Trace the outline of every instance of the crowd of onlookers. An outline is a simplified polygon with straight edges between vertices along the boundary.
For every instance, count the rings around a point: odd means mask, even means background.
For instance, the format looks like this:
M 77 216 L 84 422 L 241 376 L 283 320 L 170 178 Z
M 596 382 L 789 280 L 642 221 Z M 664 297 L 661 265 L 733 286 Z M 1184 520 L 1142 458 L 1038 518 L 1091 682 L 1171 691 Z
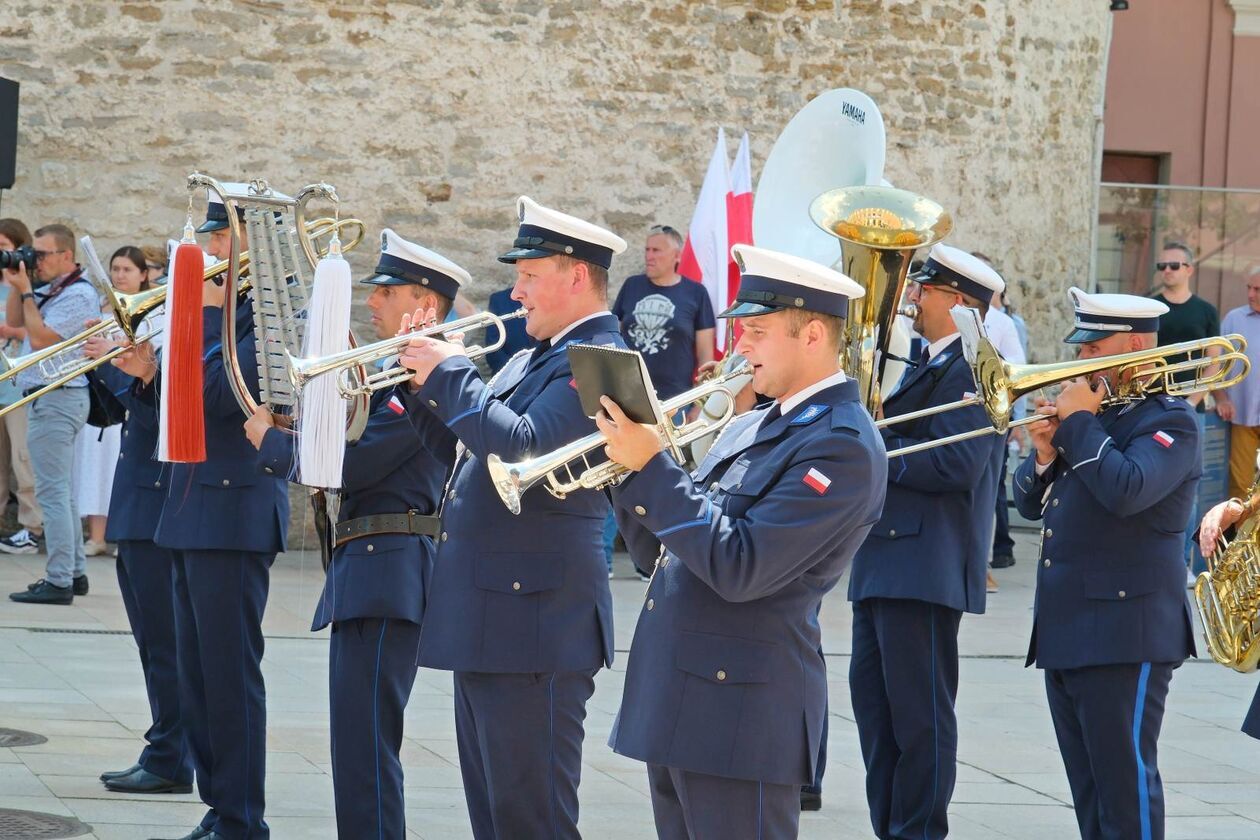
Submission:
M 0 419 L 0 511 L 6 513 L 9 502 L 16 500 L 16 527 L 6 526 L 0 540 L 0 552 L 57 554 L 49 573 L 68 574 L 76 588 L 85 589 L 84 561 L 87 556 L 114 554 L 114 547 L 106 542 L 105 533 L 115 463 L 119 457 L 120 425 L 98 427 L 87 424 L 86 379 L 77 376 L 60 389 L 14 409 L 10 407 L 55 377 L 55 363 L 34 366 L 0 382 L 0 408 L 7 411 Z M 31 232 L 27 225 L 14 217 L 0 219 L 0 252 L 30 248 L 30 257 L 0 271 L 0 346 L 6 365 L 81 332 L 94 318 L 112 318 L 95 288 L 84 278 L 74 233 L 64 225 L 50 224 Z M 107 267 L 110 282 L 119 293 L 134 294 L 162 280 L 166 272 L 166 250 L 156 246 L 123 246 L 112 254 Z

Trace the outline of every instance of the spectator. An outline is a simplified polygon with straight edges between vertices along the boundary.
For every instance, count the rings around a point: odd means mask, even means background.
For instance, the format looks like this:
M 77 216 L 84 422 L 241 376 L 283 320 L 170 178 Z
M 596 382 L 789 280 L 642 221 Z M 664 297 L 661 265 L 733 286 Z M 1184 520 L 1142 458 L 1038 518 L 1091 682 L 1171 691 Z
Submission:
M 531 349 L 537 342 L 527 334 L 524 319 L 518 318 L 505 322 L 506 334 L 505 344 L 497 350 L 487 354 L 486 361 L 492 373 L 497 373 L 513 355 L 524 349 Z M 519 303 L 511 299 L 512 285 L 491 294 L 487 304 L 487 311 L 502 316 L 516 311 L 521 308 Z
M 1024 344 L 1020 342 L 1018 329 L 1013 319 L 998 307 L 1003 292 L 995 292 L 984 318 L 984 325 L 987 336 L 1003 359 L 1012 364 L 1022 364 L 1026 362 L 1026 352 Z M 990 564 L 991 568 L 1006 568 L 1014 565 L 1014 542 L 1010 535 L 1007 487 L 1008 481 L 1007 464 L 1009 456 L 1009 446 L 1004 445 L 1000 469 L 998 475 L 995 511 L 996 522 Z M 976 251 L 974 255 L 996 270 L 991 259 Z M 991 591 L 997 591 L 996 581 L 989 580 L 986 587 Z M 1008 431 L 1007 444 L 1011 440 Z M 1022 403 L 1017 402 L 1016 407 L 1020 407 Z
M 16 491 L 19 530 L 5 538 L 25 547 L 22 553 L 35 553 L 43 536 L 42 515 L 35 497 L 35 481 L 26 442 L 27 430 L 27 406 L 9 412 L 0 419 L 0 512 L 6 507 L 11 491 Z M 27 226 L 17 219 L 0 219 L 0 250 L 12 250 L 31 243 L 31 235 Z M 12 357 L 18 355 L 26 335 L 25 329 L 0 322 L 0 343 L 5 354 Z M 0 382 L 0 406 L 10 405 L 22 396 L 13 378 Z M 0 274 L 0 287 L 3 291 L 3 301 L 7 301 L 8 278 L 16 269 L 8 269 Z M 10 483 L 10 472 L 16 481 Z
M 628 346 L 642 354 L 658 396 L 667 399 L 692 387 L 696 368 L 714 359 L 715 318 L 711 302 L 704 287 L 678 274 L 677 267 L 683 244 L 682 235 L 672 226 L 658 225 L 651 228 L 645 243 L 645 273 L 626 278 L 611 310 L 621 323 L 621 332 Z M 611 560 L 617 528 L 610 512 L 605 530 L 605 551 L 611 577 Z M 639 569 L 640 578 L 647 580 L 650 572 Z
M 1159 319 L 1158 344 L 1162 346 L 1219 335 L 1220 331 L 1219 317 L 1215 307 L 1191 291 L 1191 280 L 1194 274 L 1194 253 L 1187 245 L 1177 242 L 1166 242 L 1155 265 L 1157 279 L 1163 290 L 1154 297 L 1168 306 L 1170 311 Z M 1205 568 L 1197 550 L 1193 536 L 1198 526 L 1198 506 L 1196 497 L 1185 530 L 1185 556 L 1187 564 L 1187 586 L 1193 586 L 1197 572 Z M 1196 409 L 1202 447 L 1205 406 L 1203 402 L 1205 394 L 1201 392 L 1187 397 L 1189 404 Z M 1194 378 L 1193 372 L 1187 371 L 1175 377 L 1176 382 Z M 1170 357 L 1167 362 L 1174 364 L 1187 358 L 1183 355 Z M 1208 355 L 1218 355 L 1220 350 L 1213 350 Z
M 160 284 L 166 275 L 168 267 L 168 255 L 165 249 L 159 246 L 148 245 L 141 248 L 145 261 L 145 268 L 147 284 L 146 289 L 149 285 Z
M 1239 383 L 1225 390 L 1213 392 L 1219 417 L 1230 424 L 1229 497 L 1243 499 L 1248 498 L 1256 476 L 1256 463 L 1257 451 L 1260 447 L 1260 383 L 1255 376 L 1249 375 Z M 1221 325 L 1222 334 L 1241 334 L 1247 341 L 1247 354 L 1252 364 L 1253 371 L 1260 370 L 1260 263 L 1251 266 L 1246 278 L 1247 305 L 1237 307 L 1226 314 Z
M 88 585 L 81 527 L 71 486 L 74 460 L 74 438 L 87 420 L 89 405 L 85 376 L 79 376 L 31 403 L 27 441 L 36 482 L 36 496 L 43 513 L 47 551 L 46 576 L 27 589 L 10 595 L 11 600 L 27 603 L 71 605 L 75 592 L 86 594 Z M 22 353 L 47 348 L 82 331 L 84 323 L 99 316 L 98 294 L 83 277 L 82 269 L 75 261 L 75 234 L 63 225 L 53 223 L 35 231 L 36 274 L 47 284 L 35 293 L 24 265 L 9 280 L 11 286 L 6 311 L 7 324 L 28 330 Z M 35 365 L 17 374 L 17 384 L 27 395 L 52 381 Z M 0 547 L 7 551 L 18 547 L 10 540 L 0 540 Z
M 121 426 L 117 425 L 102 428 L 86 425 L 78 434 L 76 441 L 77 468 L 75 472 L 76 494 L 80 514 L 88 523 L 88 539 L 84 546 L 86 557 L 112 554 L 105 537 L 114 471 L 121 447 Z M 123 294 L 133 294 L 150 288 L 146 256 L 138 247 L 124 246 L 114 253 L 109 264 L 110 280 L 114 289 Z M 113 312 L 105 306 L 102 317 L 113 318 Z

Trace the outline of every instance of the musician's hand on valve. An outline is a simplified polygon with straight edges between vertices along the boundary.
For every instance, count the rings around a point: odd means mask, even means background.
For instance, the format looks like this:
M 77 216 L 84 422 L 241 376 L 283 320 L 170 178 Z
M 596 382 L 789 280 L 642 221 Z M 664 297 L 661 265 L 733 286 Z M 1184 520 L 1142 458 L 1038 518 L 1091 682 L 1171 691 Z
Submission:
M 595 417 L 597 427 L 608 441 L 604 451 L 609 459 L 633 471 L 640 471 L 664 446 L 654 427 L 633 422 L 612 399 L 601 395 L 600 401 L 603 408 Z
M 465 355 L 462 345 L 426 337 L 418 336 L 411 339 L 400 355 L 399 361 L 402 366 L 413 371 L 414 375 L 411 381 L 416 386 L 421 386 L 437 366 L 448 358 Z
M 90 359 L 98 359 L 119 345 L 115 342 L 107 337 L 98 333 L 85 340 L 83 347 L 83 355 Z
M 1207 512 L 1201 522 L 1199 532 L 1199 545 L 1202 556 L 1209 557 L 1215 551 L 1218 541 L 1225 530 L 1240 521 L 1245 511 L 1244 507 L 1235 499 L 1230 499 L 1216 505 Z
M 1077 379 L 1065 386 L 1056 400 L 1057 415 L 1060 420 L 1066 419 L 1070 415 L 1079 411 L 1086 411 L 1092 414 L 1097 414 L 1107 393 L 1107 387 L 1101 382 L 1096 386 L 1084 379 Z
M 244 429 L 247 437 L 255 449 L 260 449 L 264 438 L 267 431 L 276 425 L 273 416 L 267 407 L 259 405 L 255 410 L 253 415 L 244 422 Z
M 137 348 L 131 348 L 118 355 L 112 360 L 112 364 L 124 373 L 142 381 L 146 384 L 152 381 L 156 374 L 157 370 L 156 360 L 151 353 L 144 350 L 148 345 Z
M 1059 420 L 1056 406 L 1045 399 L 1038 397 L 1035 402 L 1034 414 L 1047 418 L 1030 424 L 1027 427 L 1037 459 L 1037 464 L 1046 465 L 1053 461 L 1057 453 L 1052 443 L 1052 439 L 1059 426 Z

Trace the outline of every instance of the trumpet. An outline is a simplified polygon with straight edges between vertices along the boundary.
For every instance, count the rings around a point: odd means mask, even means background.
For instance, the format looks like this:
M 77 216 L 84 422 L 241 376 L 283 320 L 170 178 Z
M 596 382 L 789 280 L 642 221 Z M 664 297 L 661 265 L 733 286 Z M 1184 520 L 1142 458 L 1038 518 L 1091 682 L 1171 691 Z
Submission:
M 526 316 L 527 311 L 524 307 L 502 316 L 487 311 L 479 312 L 461 319 L 402 334 L 326 356 L 315 358 L 294 357 L 286 350 L 285 355 L 289 376 L 295 390 L 300 391 L 312 378 L 335 371 L 342 371 L 338 386 L 342 397 L 349 399 L 392 387 L 413 377 L 413 372 L 399 365 L 366 376 L 359 382 L 349 375 L 354 369 L 387 359 L 398 354 L 413 338 L 434 336 L 477 329 L 497 328 L 498 334 L 494 342 L 484 345 L 473 345 L 465 348 L 466 356 L 473 360 L 501 348 L 506 340 L 506 328 L 504 322 Z
M 0 418 L 79 377 L 109 362 L 135 345 L 146 342 L 160 333 L 160 328 L 141 331 L 144 319 L 165 303 L 169 287 L 164 285 L 133 294 L 117 293 L 111 285 L 102 290 L 114 316 L 90 326 L 73 336 L 49 346 L 18 357 L 11 357 L 0 352 L 0 381 L 13 377 L 24 370 L 37 366 L 45 378 L 51 381 L 13 403 L 0 408 Z M 322 218 L 306 222 L 305 229 L 310 238 L 322 237 L 356 225 L 359 231 L 342 250 L 347 250 L 361 242 L 367 228 L 359 219 L 343 219 Z M 57 358 L 79 348 L 94 336 L 120 333 L 128 344 L 115 347 L 95 360 L 79 355 L 57 362 Z M 205 269 L 202 282 L 213 280 L 227 272 L 229 265 L 227 260 L 220 260 Z M 238 273 L 246 273 L 249 267 L 249 251 L 240 254 Z M 244 280 L 239 291 L 247 291 L 250 287 L 249 280 Z
M 1007 430 L 1043 420 L 1037 413 L 1016 421 L 1009 420 L 1015 399 L 1044 387 L 1115 368 L 1119 370 L 1120 388 L 1103 399 L 1102 408 L 1143 399 L 1154 392 L 1183 397 L 1199 392 L 1226 388 L 1241 381 L 1249 372 L 1250 362 L 1245 352 L 1247 343 L 1242 335 L 1216 336 L 1122 354 L 1056 363 L 1015 365 L 1005 362 L 979 330 L 976 311 L 955 306 L 954 315 L 964 339 L 964 352 L 972 366 L 978 393 L 953 402 L 879 420 L 876 425 L 881 428 L 971 406 L 982 405 L 992 425 L 889 451 L 888 458 L 897 457 L 990 434 L 1004 434 Z M 1168 357 L 1204 353 L 1200 357 L 1169 364 Z M 1176 375 L 1192 371 L 1194 378 L 1177 383 Z M 1219 356 L 1206 356 L 1209 349 L 1221 349 Z
M 487 455 L 486 464 L 492 482 L 504 503 L 513 514 L 520 515 L 523 494 L 536 483 L 545 480 L 548 492 L 559 500 L 582 489 L 600 489 L 620 483 L 629 470 L 613 461 L 590 462 L 590 455 L 608 443 L 602 433 L 596 432 L 547 454 L 513 463 L 505 462 L 495 454 Z M 657 428 L 657 433 L 675 456 L 681 460 L 682 447 L 725 426 L 735 415 L 734 383 L 742 377 L 752 376 L 751 366 L 745 363 L 699 384 L 691 389 L 660 403 L 661 416 L 666 419 Z M 669 419 L 676 412 L 716 394 L 724 394 L 726 398 L 722 413 L 715 416 L 701 415 L 696 419 L 675 427 Z M 572 462 L 579 460 L 582 466 L 576 472 Z

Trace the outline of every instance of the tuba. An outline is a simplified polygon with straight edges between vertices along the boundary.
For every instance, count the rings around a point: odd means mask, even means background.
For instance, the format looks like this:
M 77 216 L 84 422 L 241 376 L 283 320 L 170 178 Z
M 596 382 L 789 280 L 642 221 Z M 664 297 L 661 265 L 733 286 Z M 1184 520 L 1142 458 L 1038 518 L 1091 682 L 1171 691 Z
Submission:
M 1199 575 L 1194 588 L 1194 595 L 1208 651 L 1215 661 L 1241 673 L 1251 673 L 1260 665 L 1260 516 L 1252 515 L 1237 526 L 1234 539 L 1221 545 L 1208 560 L 1208 570 Z M 1253 496 L 1260 488 L 1258 483 L 1249 490 Z

